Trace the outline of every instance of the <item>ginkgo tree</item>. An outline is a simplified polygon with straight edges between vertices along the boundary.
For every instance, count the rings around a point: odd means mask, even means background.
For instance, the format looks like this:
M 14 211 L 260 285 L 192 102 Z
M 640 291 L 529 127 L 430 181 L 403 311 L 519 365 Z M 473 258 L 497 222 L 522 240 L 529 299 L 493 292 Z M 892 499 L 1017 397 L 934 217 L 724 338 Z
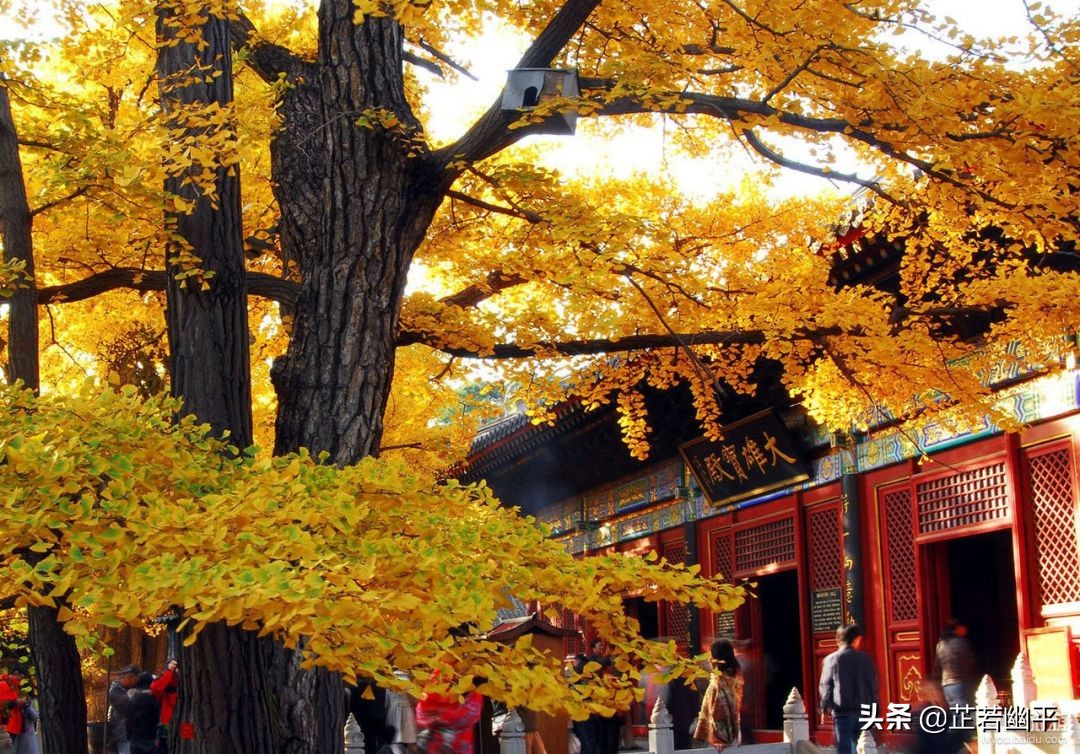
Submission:
M 479 676 L 481 691 L 518 704 L 553 710 L 607 710 L 630 702 L 637 682 L 634 667 L 645 661 L 692 672 L 692 659 L 677 657 L 674 646 L 644 640 L 620 608 L 624 591 L 643 588 L 649 598 L 690 602 L 715 610 L 729 609 L 741 600 L 742 588 L 700 578 L 693 567 L 620 555 L 583 560 L 575 559 L 539 527 L 503 507 L 482 488 L 433 483 L 402 464 L 369 459 L 338 469 L 304 453 L 274 458 L 235 455 L 192 416 L 173 422 L 178 403 L 161 397 L 142 402 L 130 386 L 119 393 L 91 388 L 78 395 L 35 398 L 29 391 L 4 388 L 0 472 L 6 528 L 0 547 L 0 592 L 24 603 L 55 606 L 68 633 L 89 638 L 103 626 L 137 624 L 146 616 L 181 610 L 186 643 L 197 643 L 204 629 L 223 622 L 300 647 L 305 662 L 333 669 L 353 680 L 359 674 L 401 688 L 395 669 L 409 672 L 419 683 L 436 670 L 460 692 Z M 585 685 L 563 675 L 561 660 L 523 641 L 508 645 L 481 636 L 513 598 L 574 610 L 615 647 L 621 674 L 600 677 Z M 244 729 L 229 733 L 259 750 L 277 750 L 272 733 L 242 720 Z M 245 691 L 258 694 L 257 669 L 241 668 L 254 685 Z M 195 718 L 201 732 L 216 721 Z
M 995 412 L 985 367 L 1021 352 L 1025 367 L 1053 368 L 1076 325 L 1077 21 L 1026 3 L 1030 35 L 1000 40 L 976 39 L 914 0 L 652 3 L 569 0 L 483 3 L 331 0 L 272 12 L 256 2 L 92 3 L 58 2 L 63 33 L 44 57 L 40 45 L 12 45 L 3 63 L 24 146 L 36 249 L 35 296 L 48 309 L 49 359 L 88 362 L 103 321 L 160 326 L 160 291 L 169 286 L 249 297 L 255 350 L 274 359 L 270 376 L 277 398 L 272 444 L 279 456 L 304 449 L 340 468 L 399 444 L 432 453 L 432 432 L 416 415 L 445 402 L 475 359 L 497 360 L 542 418 L 545 406 L 576 391 L 591 405 L 616 399 L 633 452 L 648 451 L 640 386 L 688 382 L 707 426 L 724 410 L 715 382 L 752 393 L 754 366 L 766 360 L 781 366 L 785 388 L 829 429 L 858 427 L 876 409 L 916 421 L 946 410 L 958 421 Z M 670 125 L 674 146 L 711 164 L 740 165 L 739 153 L 757 156 L 760 170 L 734 189 L 694 203 L 658 177 L 568 179 L 544 161 L 543 146 L 528 139 L 548 116 L 571 109 L 599 133 Z M 526 34 L 518 68 L 570 67 L 579 73 L 580 96 L 550 99 L 529 111 L 504 111 L 498 99 L 456 138 L 443 144 L 428 137 L 424 75 L 458 76 L 487 18 Z M 867 234 L 905 244 L 897 290 L 829 283 L 828 225 L 841 215 L 842 201 L 773 200 L 769 183 L 783 169 L 806 172 L 864 189 L 871 198 L 858 220 Z M 216 69 L 224 50 L 192 73 L 230 79 L 237 99 L 170 120 L 155 70 L 164 43 L 156 22 L 164 8 L 179 15 L 189 31 L 224 22 L 238 67 Z M 221 174 L 242 176 L 243 196 L 232 231 L 245 242 L 246 272 L 222 277 L 174 229 L 198 204 L 167 180 L 185 176 L 184 189 L 214 202 Z M 912 33 L 934 38 L 952 51 L 946 59 L 924 59 L 901 44 Z M 957 320 L 984 318 L 980 352 L 957 337 Z M 836 154 L 854 154 L 864 168 L 858 173 L 835 169 Z M 409 271 L 425 268 L 429 285 L 406 293 Z M 247 344 L 233 337 L 232 361 L 246 359 Z

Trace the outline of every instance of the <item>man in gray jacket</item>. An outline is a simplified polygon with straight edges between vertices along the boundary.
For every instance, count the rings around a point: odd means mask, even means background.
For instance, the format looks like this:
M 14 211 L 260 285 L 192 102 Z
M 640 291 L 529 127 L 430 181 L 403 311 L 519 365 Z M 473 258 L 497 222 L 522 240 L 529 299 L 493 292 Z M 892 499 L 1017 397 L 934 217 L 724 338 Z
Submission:
M 878 682 L 876 670 L 869 655 L 859 650 L 862 635 L 858 625 L 850 624 L 838 627 L 836 636 L 839 648 L 824 659 L 821 673 L 819 690 L 823 723 L 825 713 L 832 713 L 837 754 L 854 754 L 861 727 L 860 723 L 863 707 L 878 703 Z
M 128 665 L 119 670 L 108 691 L 109 710 L 108 717 L 109 723 L 108 728 L 109 736 L 116 744 L 118 754 L 130 754 L 131 750 L 126 721 L 131 703 L 128 690 L 134 687 L 139 673 L 139 668 L 133 665 Z

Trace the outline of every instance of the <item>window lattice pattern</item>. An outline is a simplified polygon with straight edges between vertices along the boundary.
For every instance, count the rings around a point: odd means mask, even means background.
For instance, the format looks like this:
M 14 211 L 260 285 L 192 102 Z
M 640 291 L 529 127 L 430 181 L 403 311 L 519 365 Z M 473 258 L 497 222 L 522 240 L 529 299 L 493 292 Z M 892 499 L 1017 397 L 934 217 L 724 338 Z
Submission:
M 918 526 L 920 534 L 939 532 L 959 527 L 1007 518 L 1008 512 L 1007 484 L 1004 463 L 998 463 L 919 483 L 915 486 L 918 511 Z
M 745 572 L 775 563 L 781 564 L 795 561 L 795 544 L 794 521 L 793 517 L 789 517 L 735 532 L 735 548 L 736 572 Z
M 919 616 L 918 609 L 914 538 L 912 523 L 911 492 L 907 489 L 887 493 L 883 496 L 889 572 L 889 588 L 892 599 L 892 620 L 897 621 L 917 620 Z
M 689 611 L 687 605 L 681 603 L 665 602 L 667 634 L 679 644 L 689 644 Z M 664 556 L 670 563 L 683 563 L 686 559 L 686 547 L 684 542 L 680 541 L 664 547 Z
M 843 586 L 840 510 L 834 507 L 810 513 L 807 518 L 810 553 L 810 582 L 812 590 L 835 589 Z
M 1065 448 L 1030 458 L 1029 467 L 1039 577 L 1043 604 L 1059 604 L 1080 601 L 1080 553 L 1078 547 L 1077 503 L 1073 486 L 1069 450 Z
M 717 574 L 722 575 L 725 580 L 730 583 L 733 582 L 734 564 L 734 558 L 733 541 L 731 535 L 722 535 L 717 537 L 715 541 L 716 555 L 716 564 Z
M 569 636 L 564 638 L 564 648 L 567 655 L 584 654 L 585 650 L 584 629 L 585 628 L 583 619 L 568 609 L 564 608 L 560 611 L 561 614 L 560 627 L 570 629 L 577 631 L 575 635 Z
M 734 563 L 734 539 L 729 532 L 716 537 L 714 542 L 717 573 L 722 575 L 728 583 L 733 583 Z M 714 615 L 713 622 L 713 629 L 716 636 L 726 636 L 727 624 L 733 623 L 734 617 L 732 613 L 719 613 Z

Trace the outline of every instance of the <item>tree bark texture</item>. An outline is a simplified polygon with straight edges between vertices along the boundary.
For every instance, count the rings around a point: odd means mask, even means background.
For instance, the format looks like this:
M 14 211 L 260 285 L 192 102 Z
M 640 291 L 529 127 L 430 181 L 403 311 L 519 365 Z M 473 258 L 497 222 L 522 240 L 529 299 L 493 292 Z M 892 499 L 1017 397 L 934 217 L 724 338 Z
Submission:
M 345 691 L 339 675 L 320 668 L 305 670 L 300 667 L 301 654 L 285 648 L 277 643 L 266 640 L 264 644 L 264 666 L 266 673 L 266 682 L 275 694 L 275 701 L 281 721 L 281 753 L 286 754 L 341 754 L 344 746 L 343 732 L 345 721 Z
M 242 234 L 240 180 L 235 168 L 218 168 L 214 202 L 178 176 L 167 178 L 165 190 L 195 203 L 191 213 L 173 215 L 178 234 L 188 243 L 203 269 L 214 273 L 208 290 L 202 291 L 197 283 L 176 279 L 175 247 L 167 253 L 166 299 L 172 393 L 183 401 L 183 410 L 210 424 L 215 433 L 229 432 L 233 443 L 241 450 L 252 443 L 248 320 Z M 203 26 L 203 49 L 189 42 L 177 41 L 159 48 L 157 67 L 165 115 L 174 125 L 185 107 L 215 103 L 229 109 L 233 98 L 231 53 L 228 21 L 210 17 Z M 159 39 L 173 39 L 175 33 L 164 10 L 158 16 Z M 195 77 L 192 72 L 201 69 L 221 75 Z M 198 137 L 198 132 L 187 128 L 188 136 Z
M 0 233 L 4 248 L 4 260 L 8 262 L 21 261 L 25 263 L 25 286 L 17 289 L 9 301 L 8 327 L 8 382 L 20 379 L 31 389 L 37 391 L 39 387 L 38 326 L 31 233 L 32 219 L 28 204 L 15 127 L 11 111 L 8 89 L 0 79 Z
M 320 135 L 323 115 L 317 68 L 312 64 L 290 80 L 291 87 L 283 91 L 276 109 L 287 126 L 279 129 L 271 140 L 270 149 L 274 196 L 279 206 L 279 240 L 286 277 L 292 277 L 311 266 L 320 238 L 320 217 L 324 183 L 327 176 L 326 155 Z
M 393 373 L 395 340 L 408 266 L 443 196 L 442 176 L 429 169 L 430 161 L 413 153 L 409 138 L 421 128 L 406 102 L 402 61 L 403 28 L 391 18 L 367 18 L 355 25 L 350 0 L 324 0 L 319 9 L 319 79 L 323 119 L 319 131 L 327 173 L 320 210 L 319 242 L 304 266 L 291 343 L 286 357 L 276 362 L 273 377 L 279 400 L 275 451 L 280 453 L 306 447 L 317 453 L 326 450 L 335 464 L 348 464 L 377 453 L 382 433 L 382 420 Z M 390 114 L 396 119 L 396 126 L 360 125 L 357 120 L 379 121 Z
M 21 261 L 25 263 L 23 283 L 9 302 L 8 363 L 8 381 L 20 380 L 35 393 L 39 388 L 39 340 L 32 240 L 32 218 L 28 204 L 7 86 L 0 86 L 0 235 L 3 241 L 5 261 Z M 80 658 L 73 636 L 66 633 L 58 621 L 56 608 L 32 607 L 28 609 L 29 635 L 32 656 L 38 675 L 43 749 L 51 754 L 82 754 L 87 751 L 87 713 Z
M 30 607 L 28 611 L 31 653 L 39 681 L 38 695 L 42 752 L 49 754 L 85 754 L 88 750 L 87 727 L 87 708 L 79 653 L 73 636 L 65 632 L 57 619 L 57 610 L 49 607 Z
M 273 700 L 276 691 L 271 686 L 261 658 L 269 640 L 258 638 L 255 633 L 221 623 L 206 626 L 193 645 L 181 648 L 178 696 L 179 706 L 174 715 L 169 751 L 179 754 L 277 754 L 285 751 L 282 746 L 282 723 Z
M 214 203 L 178 177 L 167 178 L 165 190 L 194 202 L 194 211 L 173 217 L 178 232 L 201 262 L 202 269 L 214 272 L 208 291 L 175 278 L 176 264 L 172 254 L 168 254 L 166 290 L 172 393 L 183 400 L 183 410 L 210 424 L 216 434 L 228 432 L 236 445 L 242 449 L 252 443 L 249 348 L 239 177 L 233 168 L 218 168 Z M 252 632 L 218 623 L 207 627 L 192 646 L 182 649 L 179 706 L 175 714 L 171 750 L 193 754 L 247 754 L 251 752 L 280 753 L 281 723 L 262 662 L 263 642 Z M 203 20 L 201 45 L 177 39 L 177 23 L 166 3 L 158 6 L 158 76 L 163 110 L 173 127 L 183 127 L 184 108 L 216 104 L 229 109 L 233 96 L 229 22 L 210 16 Z M 184 137 L 198 138 L 201 131 L 187 127 Z M 218 75 L 192 75 L 199 71 Z

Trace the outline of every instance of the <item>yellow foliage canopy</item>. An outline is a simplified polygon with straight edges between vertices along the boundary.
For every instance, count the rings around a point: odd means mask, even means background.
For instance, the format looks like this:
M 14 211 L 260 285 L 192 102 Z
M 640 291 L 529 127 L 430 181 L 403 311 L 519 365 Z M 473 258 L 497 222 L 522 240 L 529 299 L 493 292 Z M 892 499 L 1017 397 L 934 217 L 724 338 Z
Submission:
M 748 376 L 762 358 L 782 364 L 786 388 L 819 422 L 834 430 L 863 425 L 876 409 L 902 416 L 950 409 L 962 423 L 995 411 L 977 370 L 954 367 L 972 348 L 951 335 L 956 317 L 993 313 L 982 363 L 1003 358 L 1000 342 L 1021 340 L 1027 369 L 1056 364 L 1080 316 L 1075 280 L 1055 267 L 1077 245 L 1076 178 L 1080 100 L 1076 95 L 1077 23 L 1033 8 L 1030 35 L 978 40 L 912 1 L 754 0 L 741 3 L 599 3 L 552 62 L 585 76 L 581 98 L 549 105 L 581 112 L 579 135 L 597 142 L 633 130 L 665 128 L 673 159 L 692 155 L 700 172 L 747 171 L 743 183 L 695 199 L 661 177 L 567 176 L 550 164 L 550 141 L 518 141 L 519 128 L 497 149 L 476 159 L 445 154 L 454 185 L 415 256 L 423 269 L 401 312 L 402 334 L 422 343 L 399 356 L 384 445 L 432 470 L 464 452 L 474 419 L 454 411 L 456 388 L 477 375 L 472 357 L 497 356 L 500 343 L 531 349 L 532 358 L 506 361 L 498 373 L 537 409 L 576 390 L 590 404 L 616 400 L 632 452 L 646 454 L 648 421 L 634 392 L 643 379 L 659 386 L 688 381 L 706 422 L 721 408 L 710 386 L 714 376 L 741 393 L 757 389 Z M 271 42 L 306 65 L 316 59 L 316 22 L 313 4 L 185 3 L 186 12 L 247 13 L 255 31 L 237 57 L 235 106 L 188 113 L 204 136 L 179 140 L 162 125 L 153 98 L 153 2 L 58 4 L 62 36 L 48 45 L 15 46 L 4 63 L 26 149 L 40 286 L 67 283 L 114 266 L 153 267 L 172 231 L 161 223 L 163 209 L 177 207 L 160 189 L 166 172 L 182 171 L 203 187 L 218 167 L 241 170 L 249 270 L 297 280 L 297 265 L 280 257 L 269 151 L 282 95 L 305 82 L 283 76 L 268 84 L 257 75 L 256 50 Z M 777 159 L 790 150 L 818 174 L 848 181 L 834 166 L 836 156 L 855 155 L 877 196 L 859 220 L 885 244 L 900 238 L 906 247 L 896 292 L 856 284 L 839 291 L 828 281 L 829 256 L 821 249 L 846 200 L 780 201 L 776 195 Z M 49 307 L 54 344 L 44 352 L 46 384 L 66 390 L 86 375 L 105 376 L 113 342 L 160 337 L 161 295 L 113 293 L 93 302 Z M 447 2 L 358 5 L 360 22 L 390 14 L 400 22 L 406 51 L 439 67 L 448 86 L 458 74 L 430 49 L 467 65 L 488 18 L 531 38 L 567 3 Z M 275 404 L 267 367 L 287 347 L 289 326 L 272 303 L 253 303 L 256 423 L 261 444 L 269 444 Z M 668 332 L 731 334 L 695 348 L 700 364 L 669 348 L 617 360 L 557 344 Z M 357 115 L 357 129 L 397 132 L 412 115 L 425 125 L 437 116 L 426 97 L 435 84 L 410 64 L 404 81 L 412 114 L 375 108 Z M 457 306 L 437 300 L 446 293 L 487 285 L 494 275 L 514 284 L 495 286 L 479 305 Z M 940 39 L 950 53 L 933 61 L 911 54 L 898 32 Z M 413 160 L 427 160 L 447 145 L 411 131 L 401 142 Z M 185 273 L 198 278 L 198 259 L 190 258 Z M 948 395 L 952 401 L 924 401 L 925 395 Z
M 172 422 L 176 403 L 163 399 L 140 401 L 129 387 L 118 393 L 109 391 L 36 399 L 22 390 L 4 389 L 0 397 L 0 510 L 6 524 L 0 545 L 0 595 L 17 596 L 20 604 L 59 605 L 60 619 L 75 636 L 89 636 L 104 626 L 134 624 L 179 607 L 188 642 L 209 623 L 222 621 L 273 636 L 295 648 L 302 638 L 305 662 L 399 686 L 394 669 L 410 671 L 419 683 L 437 668 L 464 686 L 474 676 L 488 679 L 483 691 L 513 703 L 553 709 L 568 705 L 579 714 L 635 687 L 636 668 L 664 665 L 690 672 L 692 661 L 677 659 L 674 645 L 642 640 L 635 622 L 623 614 L 621 597 L 628 589 L 643 590 L 647 599 L 691 603 L 714 610 L 732 609 L 742 598 L 741 589 L 698 577 L 695 568 L 619 555 L 578 560 L 568 554 L 532 521 L 498 505 L 485 488 L 430 483 L 399 463 L 369 459 L 345 469 L 319 464 L 305 454 L 274 458 L 238 457 L 189 418 Z M 616 648 L 617 663 L 627 676 L 571 686 L 562 671 L 562 658 L 545 654 L 526 641 L 508 645 L 482 639 L 477 634 L 496 623 L 496 610 L 509 607 L 511 598 L 574 610 Z M 451 632 L 464 623 L 474 627 L 467 637 Z

